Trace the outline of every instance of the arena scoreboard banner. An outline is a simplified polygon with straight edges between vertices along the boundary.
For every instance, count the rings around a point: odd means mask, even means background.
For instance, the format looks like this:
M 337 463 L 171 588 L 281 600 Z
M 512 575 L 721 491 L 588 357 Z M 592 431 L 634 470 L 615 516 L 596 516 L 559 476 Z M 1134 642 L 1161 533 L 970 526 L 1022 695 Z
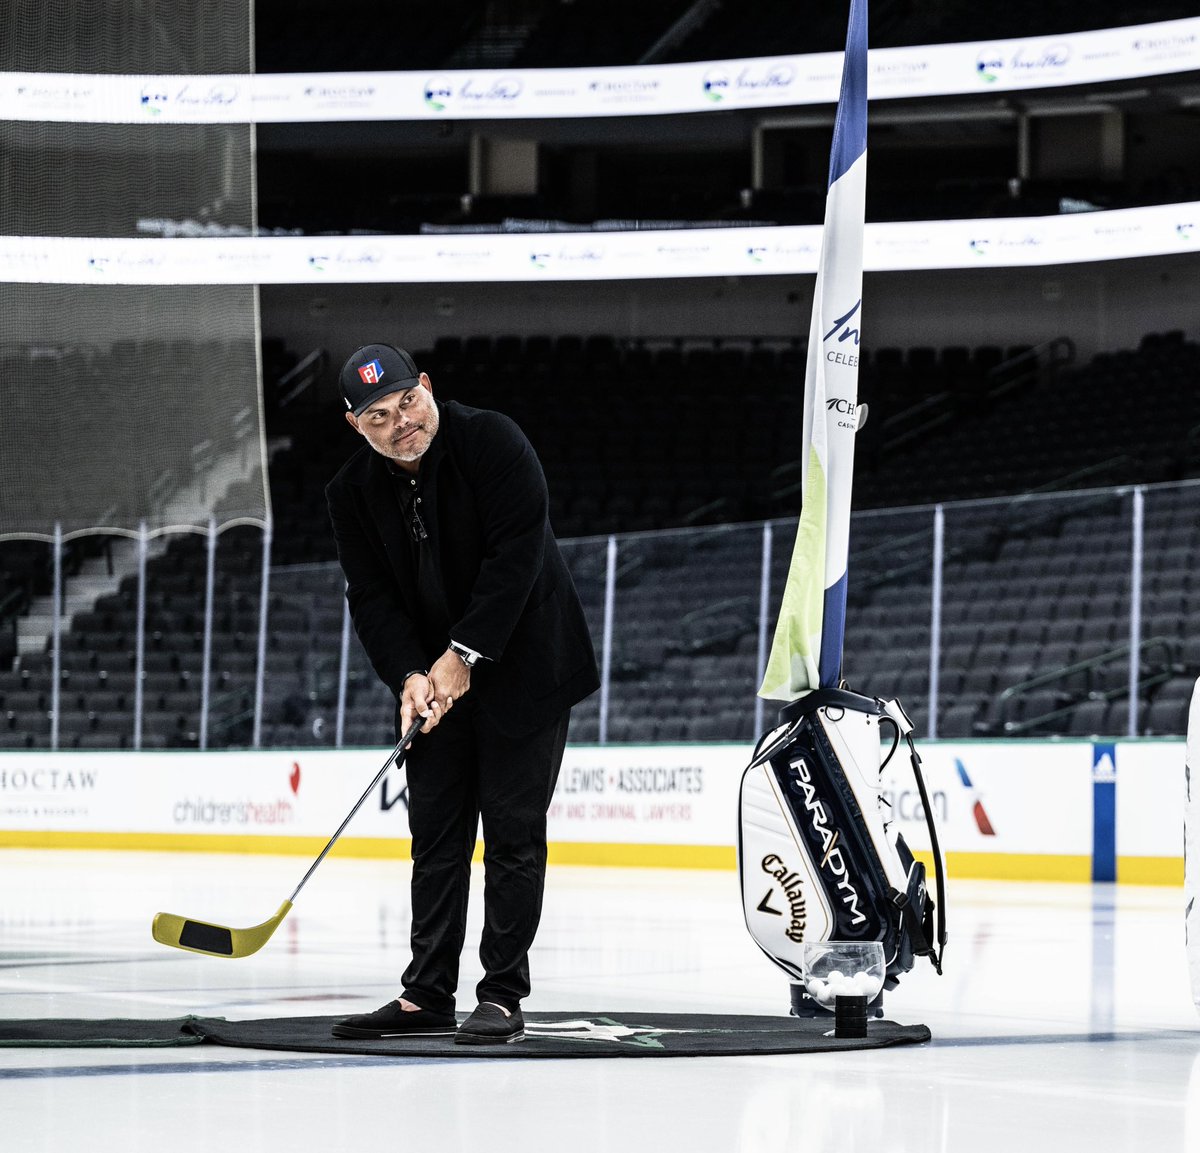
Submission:
M 0 847 L 156 849 L 316 854 L 381 764 L 382 749 L 223 752 L 0 753 Z M 1184 745 L 1181 739 L 1113 742 L 922 742 L 923 767 L 950 877 L 1182 884 Z M 551 861 L 561 863 L 732 868 L 735 862 L 737 792 L 750 747 L 733 744 L 569 746 L 548 815 Z M 342 855 L 404 857 L 410 850 L 403 772 L 391 771 L 357 815 L 334 851 Z M 923 809 L 899 753 L 885 780 L 885 796 L 905 837 L 918 853 L 928 848 Z
M 229 75 L 109 75 L 49 73 L 0 73 L 0 119 L 49 122 L 140 123 L 206 123 L 545 119 L 676 114 L 828 104 L 836 101 L 842 52 L 611 68 Z M 877 49 L 869 53 L 870 100 L 997 93 L 1105 83 L 1200 70 L 1200 17 L 1056 36 Z

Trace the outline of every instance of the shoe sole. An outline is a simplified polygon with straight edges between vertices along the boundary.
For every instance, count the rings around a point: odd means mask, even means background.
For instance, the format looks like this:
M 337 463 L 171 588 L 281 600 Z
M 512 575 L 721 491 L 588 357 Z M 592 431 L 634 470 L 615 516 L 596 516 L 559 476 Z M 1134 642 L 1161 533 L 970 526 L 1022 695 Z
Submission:
M 393 1039 L 413 1037 L 452 1036 L 456 1033 L 455 1028 L 416 1030 L 392 1031 L 365 1029 L 341 1026 L 334 1026 L 331 1030 L 333 1037 L 352 1039 Z
M 483 1045 L 504 1044 L 525 1041 L 524 1029 L 516 1033 L 502 1036 L 489 1036 L 463 1033 L 460 1029 L 455 1036 L 455 1043 L 460 1044 Z

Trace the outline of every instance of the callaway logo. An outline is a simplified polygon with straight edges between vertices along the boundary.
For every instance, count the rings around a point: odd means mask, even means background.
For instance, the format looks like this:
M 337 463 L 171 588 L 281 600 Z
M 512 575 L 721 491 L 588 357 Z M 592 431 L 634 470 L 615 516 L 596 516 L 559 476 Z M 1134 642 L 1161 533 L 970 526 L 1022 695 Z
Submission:
M 850 925 L 864 924 L 867 919 L 859 907 L 859 896 L 849 877 L 844 857 L 839 847 L 840 831 L 831 829 L 823 804 L 816 796 L 816 790 L 811 781 L 811 775 L 805 759 L 801 757 L 790 762 L 789 766 L 803 795 L 805 810 L 810 814 L 813 831 L 821 843 L 823 856 L 820 865 L 821 870 L 830 872 L 836 880 L 835 888 L 842 893 L 841 901 L 851 914 Z
M 790 871 L 777 854 L 768 854 L 761 862 L 761 869 L 778 882 L 789 905 L 790 923 L 784 934 L 795 943 L 802 943 L 807 920 L 806 913 L 806 904 L 802 888 L 802 880 L 798 873 Z M 769 900 L 771 893 L 770 889 L 757 906 L 759 911 L 782 917 L 781 911 L 770 906 Z

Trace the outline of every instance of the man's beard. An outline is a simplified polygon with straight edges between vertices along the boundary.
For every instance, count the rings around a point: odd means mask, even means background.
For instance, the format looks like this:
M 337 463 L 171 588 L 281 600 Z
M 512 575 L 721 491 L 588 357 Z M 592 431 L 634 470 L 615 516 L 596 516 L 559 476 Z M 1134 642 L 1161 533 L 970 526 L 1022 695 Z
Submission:
M 430 400 L 430 413 L 419 429 L 399 444 L 392 443 L 385 454 L 397 462 L 410 463 L 420 459 L 427 451 L 440 426 L 440 416 L 435 402 Z

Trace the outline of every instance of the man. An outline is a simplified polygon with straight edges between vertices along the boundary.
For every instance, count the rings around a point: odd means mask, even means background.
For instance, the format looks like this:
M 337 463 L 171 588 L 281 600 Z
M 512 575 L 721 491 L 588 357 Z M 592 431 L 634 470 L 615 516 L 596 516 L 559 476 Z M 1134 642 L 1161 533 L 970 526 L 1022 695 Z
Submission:
M 546 814 L 563 757 L 570 707 L 599 687 L 596 662 L 580 602 L 549 525 L 546 482 L 536 455 L 517 425 L 501 414 L 434 400 L 432 382 L 405 350 L 374 343 L 351 355 L 339 376 L 348 421 L 367 441 L 326 488 L 330 512 L 354 627 L 379 677 L 396 694 L 398 735 L 419 717 L 427 719 L 406 755 L 412 847 L 412 956 L 399 998 L 375 1012 L 351 1017 L 333 1027 L 335 1036 L 369 1038 L 455 1033 L 455 1042 L 484 1044 L 524 1039 L 520 1002 L 529 992 L 528 953 L 539 922 L 546 867 Z M 485 844 L 485 921 L 479 951 L 485 974 L 476 991 L 479 1006 L 456 1031 L 454 1010 L 460 952 L 464 943 L 470 867 L 480 816 Z

